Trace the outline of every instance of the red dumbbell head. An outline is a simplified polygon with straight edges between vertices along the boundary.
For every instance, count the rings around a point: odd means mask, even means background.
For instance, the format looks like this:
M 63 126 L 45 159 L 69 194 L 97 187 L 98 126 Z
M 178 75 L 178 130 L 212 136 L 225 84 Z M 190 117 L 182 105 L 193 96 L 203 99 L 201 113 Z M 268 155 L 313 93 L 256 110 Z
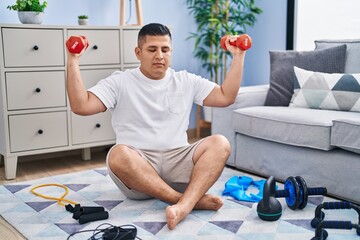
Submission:
M 85 36 L 72 36 L 67 40 L 66 45 L 69 52 L 75 54 L 79 54 L 83 52 L 89 45 L 89 44 Z
M 246 34 L 243 34 L 238 37 L 236 42 L 236 46 L 244 51 L 245 51 L 250 48 L 251 48 L 252 44 L 252 40 L 250 36 Z
M 246 34 L 241 34 L 243 35 L 238 36 L 236 40 L 237 41 L 229 41 L 230 45 L 235 46 L 239 48 L 244 51 L 245 51 L 250 48 L 251 48 L 252 42 L 251 38 L 250 36 Z M 227 36 L 222 37 L 220 41 L 220 46 L 225 50 L 227 50 L 226 45 L 225 43 L 227 38 L 230 35 L 225 35 Z

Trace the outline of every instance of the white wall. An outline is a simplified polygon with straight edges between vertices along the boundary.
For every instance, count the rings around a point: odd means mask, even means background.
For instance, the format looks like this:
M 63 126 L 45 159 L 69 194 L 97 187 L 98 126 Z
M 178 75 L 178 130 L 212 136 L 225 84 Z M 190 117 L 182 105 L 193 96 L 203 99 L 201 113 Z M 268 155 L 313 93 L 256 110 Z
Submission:
M 358 0 L 296 0 L 296 18 L 295 23 L 296 27 L 295 29 L 294 48 L 298 50 L 311 50 L 315 48 L 314 40 L 319 39 L 350 39 L 355 38 L 360 39 L 360 1 Z

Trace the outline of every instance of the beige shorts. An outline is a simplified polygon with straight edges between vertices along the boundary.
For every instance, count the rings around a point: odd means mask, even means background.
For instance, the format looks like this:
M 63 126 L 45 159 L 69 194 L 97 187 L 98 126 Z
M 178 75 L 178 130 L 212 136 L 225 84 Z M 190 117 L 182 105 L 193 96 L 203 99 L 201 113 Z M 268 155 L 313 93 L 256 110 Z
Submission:
M 150 163 L 162 179 L 170 186 L 174 189 L 179 192 L 184 192 L 189 182 L 192 171 L 194 165 L 192 160 L 195 151 L 197 147 L 203 140 L 200 140 L 196 142 L 187 146 L 182 147 L 173 149 L 165 150 L 148 150 L 138 149 L 128 145 L 128 147 L 134 150 L 140 154 L 144 160 Z M 106 163 L 109 174 L 112 179 L 117 186 L 122 192 L 126 197 L 133 199 L 148 199 L 152 197 L 148 195 L 129 188 L 112 172 L 108 164 L 108 158 L 111 151 L 116 145 L 109 150 L 106 159 Z

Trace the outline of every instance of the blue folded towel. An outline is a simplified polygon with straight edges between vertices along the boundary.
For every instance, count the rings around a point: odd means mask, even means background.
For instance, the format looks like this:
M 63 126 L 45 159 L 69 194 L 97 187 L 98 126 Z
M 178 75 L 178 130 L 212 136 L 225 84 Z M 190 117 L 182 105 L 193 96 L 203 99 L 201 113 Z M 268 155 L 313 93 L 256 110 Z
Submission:
M 242 201 L 254 202 L 258 202 L 262 199 L 263 195 L 263 188 L 266 181 L 267 180 L 263 180 L 253 181 L 252 177 L 242 176 L 234 176 L 229 179 L 225 184 L 225 188 L 222 194 L 224 196 L 231 196 L 236 199 Z M 259 191 L 256 195 L 252 193 L 248 194 L 247 195 L 247 191 L 250 186 L 252 186 L 258 189 L 259 189 Z

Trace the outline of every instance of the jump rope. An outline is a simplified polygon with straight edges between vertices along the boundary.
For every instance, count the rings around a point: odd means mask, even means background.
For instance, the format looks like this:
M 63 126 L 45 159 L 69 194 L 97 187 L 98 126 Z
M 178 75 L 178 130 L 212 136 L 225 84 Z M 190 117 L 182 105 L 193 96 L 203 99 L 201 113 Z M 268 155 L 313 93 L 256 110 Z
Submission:
M 42 184 L 34 187 L 29 191 L 35 195 L 45 199 L 52 200 L 56 200 L 59 205 L 66 206 L 63 202 L 69 203 L 74 205 L 78 204 L 77 202 L 66 199 L 65 198 L 68 193 L 69 193 L 69 189 L 65 185 L 52 183 L 54 184 Z M 43 188 L 44 187 L 59 187 L 64 189 L 65 190 L 64 194 L 60 197 L 57 198 L 57 197 L 48 196 L 37 192 L 35 190 L 39 188 Z
M 58 204 L 65 207 L 65 209 L 73 214 L 73 218 L 79 221 L 80 224 L 82 224 L 94 221 L 108 219 L 109 215 L 107 211 L 105 211 L 104 207 L 85 206 L 83 207 L 78 203 L 74 201 L 64 198 L 69 194 L 69 189 L 67 186 L 60 184 L 53 183 L 51 184 L 41 184 L 34 187 L 30 189 L 31 193 L 37 196 L 45 199 L 57 201 Z M 91 240 L 99 239 L 110 240 L 122 240 L 141 239 L 135 235 L 137 235 L 137 228 L 133 225 L 130 224 L 128 225 L 115 226 L 111 224 L 107 223 L 103 223 L 95 229 L 79 231 L 73 233 L 69 235 L 67 239 L 69 239 L 73 236 L 80 233 L 89 232 L 93 231 L 93 235 L 88 239 Z M 58 187 L 64 189 L 65 192 L 59 197 L 50 196 L 36 192 L 35 190 L 43 187 Z M 104 226 L 108 226 L 109 227 L 100 228 Z

